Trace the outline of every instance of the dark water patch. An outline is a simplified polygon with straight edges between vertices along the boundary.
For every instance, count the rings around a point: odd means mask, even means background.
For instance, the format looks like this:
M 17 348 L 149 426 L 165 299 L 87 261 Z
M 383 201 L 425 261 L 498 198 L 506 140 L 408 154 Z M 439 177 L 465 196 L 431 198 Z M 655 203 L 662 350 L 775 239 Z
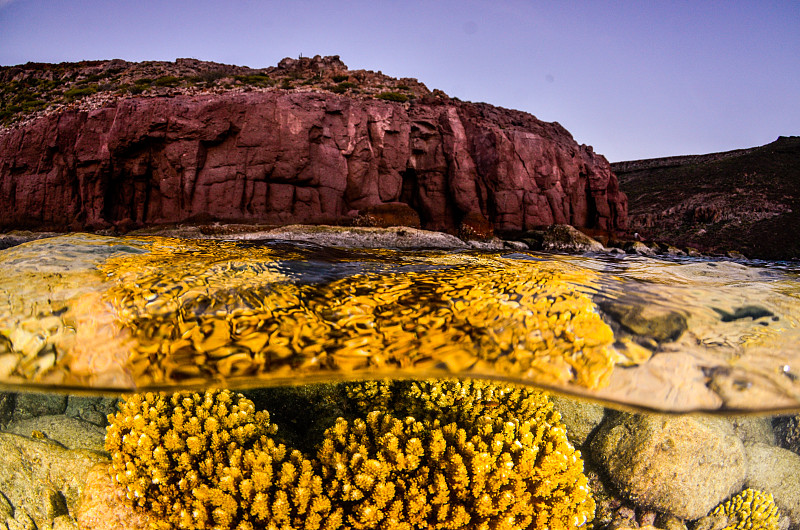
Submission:
M 767 317 L 774 317 L 773 321 L 777 321 L 779 317 L 775 317 L 774 313 L 762 307 L 754 305 L 745 306 L 736 308 L 732 313 L 719 308 L 713 307 L 712 309 L 720 315 L 722 322 L 730 322 L 741 319 L 748 318 L 755 320 Z

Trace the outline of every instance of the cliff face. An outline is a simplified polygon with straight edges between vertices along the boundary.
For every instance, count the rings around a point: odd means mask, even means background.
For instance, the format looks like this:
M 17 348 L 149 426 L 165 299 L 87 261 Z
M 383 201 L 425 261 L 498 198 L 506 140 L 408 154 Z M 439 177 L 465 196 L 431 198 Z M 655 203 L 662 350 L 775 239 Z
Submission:
M 359 212 L 385 203 L 405 203 L 418 212 L 424 229 L 455 230 L 467 215 L 480 214 L 500 231 L 523 230 L 554 223 L 610 230 L 625 228 L 628 204 L 606 159 L 577 144 L 558 123 L 543 123 L 527 113 L 425 96 L 409 104 L 373 99 L 356 99 L 329 93 L 266 90 L 259 91 L 117 99 L 93 110 L 69 109 L 39 118 L 0 134 L 0 227 L 95 229 L 118 225 L 127 227 L 201 219 L 253 222 L 272 224 L 346 222 Z

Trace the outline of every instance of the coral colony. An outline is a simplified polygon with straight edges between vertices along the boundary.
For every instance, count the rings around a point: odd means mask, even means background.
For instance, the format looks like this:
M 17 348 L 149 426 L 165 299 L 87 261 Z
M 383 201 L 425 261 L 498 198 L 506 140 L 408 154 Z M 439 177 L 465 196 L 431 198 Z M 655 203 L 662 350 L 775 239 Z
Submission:
M 347 384 L 346 392 L 355 413 L 351 418 L 339 418 L 326 430 L 313 458 L 283 445 L 267 411 L 256 411 L 252 400 L 226 390 L 166 395 L 151 393 L 130 396 L 111 417 L 105 445 L 111 454 L 114 480 L 127 489 L 127 502 L 148 514 L 153 525 L 160 528 L 228 528 L 384 529 L 463 528 L 470 529 L 579 528 L 593 519 L 595 506 L 583 470 L 581 455 L 569 443 L 559 416 L 545 395 L 526 388 L 475 381 L 433 380 Z

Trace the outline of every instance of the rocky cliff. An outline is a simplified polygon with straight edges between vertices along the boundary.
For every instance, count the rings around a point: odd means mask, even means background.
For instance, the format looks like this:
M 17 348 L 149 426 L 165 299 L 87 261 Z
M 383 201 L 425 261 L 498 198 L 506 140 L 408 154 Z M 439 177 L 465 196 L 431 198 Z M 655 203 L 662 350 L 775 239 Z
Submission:
M 557 123 L 544 123 L 526 113 L 429 94 L 404 102 L 311 90 L 299 91 L 271 88 L 211 92 L 169 93 L 107 98 L 92 107 L 73 105 L 0 131 L 0 226 L 4 228 L 99 229 L 115 226 L 122 228 L 196 220 L 218 220 L 274 224 L 303 223 L 342 223 L 387 204 L 401 212 L 413 209 L 426 229 L 455 231 L 464 220 L 487 220 L 496 231 L 519 231 L 556 223 L 606 230 L 625 228 L 628 204 L 606 159 L 578 143 Z

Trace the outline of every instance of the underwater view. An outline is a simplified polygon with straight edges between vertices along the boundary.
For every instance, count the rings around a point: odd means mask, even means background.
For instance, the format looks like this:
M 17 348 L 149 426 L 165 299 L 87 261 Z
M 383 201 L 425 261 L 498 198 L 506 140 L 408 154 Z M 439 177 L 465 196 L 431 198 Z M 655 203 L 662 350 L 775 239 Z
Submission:
M 343 249 L 296 241 L 70 234 L 26 242 L 0 252 L 0 528 L 417 529 L 618 528 L 800 528 L 800 267 L 797 263 L 597 253 L 570 255 L 525 251 Z

